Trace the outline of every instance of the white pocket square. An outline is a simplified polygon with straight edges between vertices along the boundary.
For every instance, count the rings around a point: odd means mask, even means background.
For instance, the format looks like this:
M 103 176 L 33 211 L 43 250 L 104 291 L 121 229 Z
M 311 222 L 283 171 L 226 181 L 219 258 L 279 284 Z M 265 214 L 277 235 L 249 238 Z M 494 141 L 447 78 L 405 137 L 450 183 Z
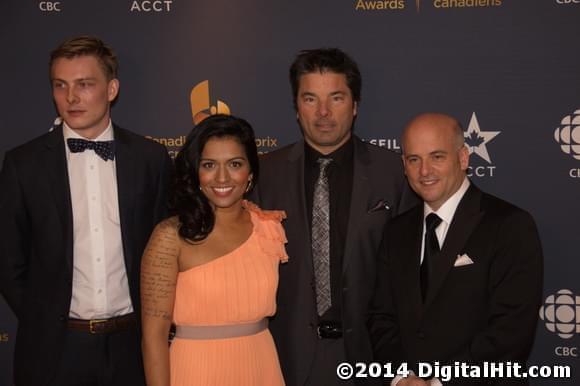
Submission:
M 458 267 L 467 265 L 474 264 L 474 261 L 466 254 L 461 254 L 463 255 L 458 255 L 456 261 L 455 259 L 454 267 Z

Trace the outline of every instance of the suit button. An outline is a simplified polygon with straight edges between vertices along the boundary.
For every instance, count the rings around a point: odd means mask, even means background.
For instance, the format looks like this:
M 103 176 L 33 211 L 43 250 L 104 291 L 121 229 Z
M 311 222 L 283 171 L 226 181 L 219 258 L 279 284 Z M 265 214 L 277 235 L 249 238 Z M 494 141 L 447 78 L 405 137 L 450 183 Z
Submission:
M 420 339 L 424 339 L 425 337 L 425 335 L 423 331 L 419 330 L 418 329 L 417 334 L 418 338 Z
M 59 321 L 64 322 L 68 319 L 64 316 L 62 315 L 61 315 L 59 317 Z
M 343 293 L 344 292 L 348 291 L 348 287 L 346 286 L 342 288 Z
M 346 328 L 345 331 L 345 333 L 350 333 L 348 334 L 352 333 L 353 329 L 351 328 Z

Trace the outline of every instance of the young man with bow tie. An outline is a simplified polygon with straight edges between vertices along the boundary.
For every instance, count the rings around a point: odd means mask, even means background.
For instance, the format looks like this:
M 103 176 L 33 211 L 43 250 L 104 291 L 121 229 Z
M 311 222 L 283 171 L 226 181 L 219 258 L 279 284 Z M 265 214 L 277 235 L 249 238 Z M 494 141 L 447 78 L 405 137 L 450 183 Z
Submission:
M 166 193 L 172 168 L 170 159 L 163 146 L 123 129 L 112 123 L 110 116 L 111 104 L 118 95 L 117 60 L 111 48 L 97 38 L 82 36 L 64 42 L 51 53 L 50 74 L 54 101 L 62 122 L 51 131 L 6 153 L 0 176 L 0 291 L 18 319 L 14 364 L 15 386 L 70 385 L 144 385 L 140 346 L 139 313 L 139 279 L 140 259 L 152 228 L 166 215 Z

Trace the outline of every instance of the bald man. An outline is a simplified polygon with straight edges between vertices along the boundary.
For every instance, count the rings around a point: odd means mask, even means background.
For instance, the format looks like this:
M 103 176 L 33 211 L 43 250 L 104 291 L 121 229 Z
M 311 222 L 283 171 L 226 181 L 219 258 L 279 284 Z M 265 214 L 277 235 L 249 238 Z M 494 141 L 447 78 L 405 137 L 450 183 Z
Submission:
M 418 116 L 409 123 L 402 136 L 404 170 L 411 186 L 424 202 L 396 218 L 389 224 L 377 269 L 378 281 L 371 311 L 369 326 L 376 359 L 394 364 L 393 371 L 402 363 L 408 364 L 409 376 L 402 372 L 386 383 L 399 386 L 451 384 L 455 385 L 496 384 L 527 384 L 525 379 L 474 379 L 463 377 L 450 379 L 428 372 L 428 366 L 419 367 L 420 362 L 452 364 L 456 361 L 476 365 L 485 362 L 514 362 L 524 365 L 532 346 L 542 293 L 543 269 L 542 251 L 535 223 L 529 213 L 480 190 L 466 176 L 470 155 L 464 144 L 463 130 L 457 120 L 447 115 L 430 113 Z

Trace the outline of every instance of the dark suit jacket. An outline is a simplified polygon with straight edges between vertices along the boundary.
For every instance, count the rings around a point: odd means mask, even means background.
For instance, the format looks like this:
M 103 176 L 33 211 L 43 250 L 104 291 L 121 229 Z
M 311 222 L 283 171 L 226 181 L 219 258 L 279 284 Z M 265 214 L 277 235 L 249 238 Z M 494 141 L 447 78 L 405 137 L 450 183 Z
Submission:
M 471 184 L 458 206 L 440 253 L 433 258 L 433 272 L 425 304 L 421 300 L 419 274 L 423 219 L 423 204 L 394 219 L 390 224 L 383 247 L 384 251 L 379 261 L 377 285 L 369 324 L 376 358 L 382 361 L 407 362 L 411 369 L 417 361 L 463 362 L 500 361 L 526 361 L 533 342 L 542 294 L 543 260 L 539 237 L 534 221 L 528 213 L 504 201 L 483 192 Z M 461 254 L 467 254 L 475 263 L 454 268 L 455 259 Z M 470 384 L 465 379 L 457 384 Z M 505 380 L 498 384 L 508 384 Z
M 0 291 L 17 317 L 18 323 L 14 363 L 15 384 L 39 386 L 47 383 L 58 362 L 71 301 L 73 254 L 73 220 L 64 140 L 61 125 L 54 130 L 6 153 L 0 178 Z M 139 313 L 139 281 L 140 259 L 153 227 L 166 215 L 166 192 L 172 168 L 167 152 L 163 146 L 114 125 L 116 168 L 123 249 L 131 298 L 135 312 Z
M 278 310 L 269 324 L 277 346 L 286 383 L 290 386 L 304 384 L 314 358 L 318 319 L 316 310 L 313 266 L 311 253 L 310 228 L 306 205 L 304 175 L 304 141 L 299 142 L 265 155 L 260 159 L 260 180 L 258 188 L 258 201 L 263 208 L 286 210 L 287 216 L 284 225 L 288 241 L 287 248 L 289 262 L 280 266 L 280 279 L 277 300 Z M 376 259 L 385 224 L 399 210 L 404 190 L 408 194 L 409 206 L 416 198 L 408 188 L 402 170 L 402 164 L 399 156 L 391 151 L 366 143 L 354 137 L 354 149 L 353 184 L 345 249 L 343 260 L 342 293 L 342 325 L 347 356 L 350 361 L 371 359 L 371 347 L 365 323 L 369 304 L 374 287 Z M 382 199 L 391 209 L 378 205 Z

